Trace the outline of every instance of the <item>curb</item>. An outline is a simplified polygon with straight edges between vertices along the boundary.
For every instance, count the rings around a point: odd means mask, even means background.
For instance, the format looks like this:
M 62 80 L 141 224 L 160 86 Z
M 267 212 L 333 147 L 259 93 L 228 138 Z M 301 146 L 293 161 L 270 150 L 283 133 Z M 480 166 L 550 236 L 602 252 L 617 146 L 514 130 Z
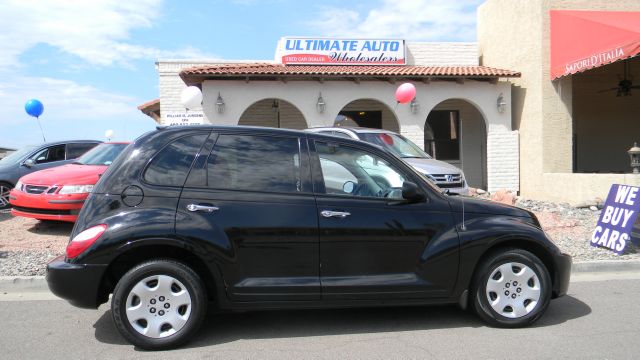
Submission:
M 594 261 L 588 261 L 576 262 L 572 264 L 572 274 L 619 272 L 640 272 L 640 260 L 596 260 Z M 49 292 L 48 286 L 44 276 L 0 276 L 0 295 L 7 293 L 24 292 Z
M 49 292 L 48 286 L 44 276 L 0 276 L 0 294 L 12 292 Z
M 640 271 L 640 260 L 596 260 L 592 261 L 586 261 L 576 262 L 572 264 L 572 273 L 590 273 L 613 272 L 627 272 Z

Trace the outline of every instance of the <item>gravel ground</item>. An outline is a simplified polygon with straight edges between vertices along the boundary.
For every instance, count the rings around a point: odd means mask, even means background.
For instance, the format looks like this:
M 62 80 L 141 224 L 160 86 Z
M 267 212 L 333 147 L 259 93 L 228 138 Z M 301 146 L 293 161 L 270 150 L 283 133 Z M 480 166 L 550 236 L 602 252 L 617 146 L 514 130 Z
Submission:
M 5 211 L 0 211 L 0 276 L 23 276 L 44 275 L 46 262 L 63 253 L 73 224 L 60 222 L 42 222 L 32 219 L 14 217 Z M 640 249 L 631 243 L 627 245 L 626 253 L 619 256 L 607 249 L 597 248 L 590 245 L 591 235 L 600 214 L 600 210 L 592 210 L 588 208 L 576 208 L 564 204 L 518 199 L 514 205 L 533 211 L 539 219 L 545 231 L 563 251 L 573 256 L 573 261 L 604 260 L 625 260 L 640 259 Z
M 41 222 L 37 220 L 18 217 L 14 217 L 3 210 L 0 214 L 0 276 L 25 276 L 44 275 L 46 263 L 64 252 L 73 225 L 69 223 L 57 222 Z
M 517 199 L 515 205 L 534 212 L 548 236 L 565 252 L 573 256 L 573 261 L 606 260 L 635 260 L 640 259 L 639 248 L 629 241 L 623 255 L 618 255 L 610 250 L 591 246 L 590 240 L 601 212 L 601 210 L 592 210 L 588 208 L 575 208 L 565 203 L 561 204 L 521 199 Z

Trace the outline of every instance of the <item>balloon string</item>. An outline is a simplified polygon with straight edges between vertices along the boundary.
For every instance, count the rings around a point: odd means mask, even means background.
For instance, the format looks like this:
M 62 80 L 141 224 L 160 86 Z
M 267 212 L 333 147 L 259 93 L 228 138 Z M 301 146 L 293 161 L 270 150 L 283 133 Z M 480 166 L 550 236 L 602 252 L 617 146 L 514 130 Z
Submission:
M 399 104 L 399 102 L 396 102 L 394 109 L 394 113 L 396 111 Z
M 41 125 L 39 121 L 39 117 L 37 117 L 37 121 L 41 131 L 41 133 L 43 137 L 43 140 L 46 144 L 46 139 Z

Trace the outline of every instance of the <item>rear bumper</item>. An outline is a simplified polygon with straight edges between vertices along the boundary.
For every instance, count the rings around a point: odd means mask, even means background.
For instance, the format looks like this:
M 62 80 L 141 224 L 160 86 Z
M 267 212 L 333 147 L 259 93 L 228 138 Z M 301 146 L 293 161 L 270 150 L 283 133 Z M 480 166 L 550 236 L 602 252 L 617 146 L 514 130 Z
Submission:
M 107 267 L 107 265 L 70 264 L 64 261 L 64 256 L 60 256 L 50 262 L 47 266 L 46 279 L 48 286 L 52 293 L 59 297 L 68 301 L 75 306 L 83 308 L 97 308 L 102 302 L 100 291 L 100 284 Z
M 555 298 L 563 296 L 567 293 L 569 286 L 571 271 L 572 263 L 572 259 L 570 255 L 566 254 L 560 254 L 554 256 L 553 260 L 555 269 L 554 284 L 553 288 L 552 297 Z

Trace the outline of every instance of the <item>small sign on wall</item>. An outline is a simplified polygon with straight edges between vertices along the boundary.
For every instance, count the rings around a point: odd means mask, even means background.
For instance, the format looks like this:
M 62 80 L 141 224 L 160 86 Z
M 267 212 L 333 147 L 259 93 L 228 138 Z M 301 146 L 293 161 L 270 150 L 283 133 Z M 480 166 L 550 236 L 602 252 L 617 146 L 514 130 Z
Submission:
M 626 185 L 614 184 L 611 188 L 605 203 L 596 227 L 592 235 L 591 242 L 591 246 L 607 248 L 619 254 L 623 253 L 626 246 L 631 239 L 631 232 L 637 217 L 640 210 L 640 188 Z
M 201 111 L 189 111 L 187 112 L 168 112 L 162 115 L 163 119 L 162 123 L 165 125 L 170 126 L 200 125 L 205 123 L 204 113 Z

